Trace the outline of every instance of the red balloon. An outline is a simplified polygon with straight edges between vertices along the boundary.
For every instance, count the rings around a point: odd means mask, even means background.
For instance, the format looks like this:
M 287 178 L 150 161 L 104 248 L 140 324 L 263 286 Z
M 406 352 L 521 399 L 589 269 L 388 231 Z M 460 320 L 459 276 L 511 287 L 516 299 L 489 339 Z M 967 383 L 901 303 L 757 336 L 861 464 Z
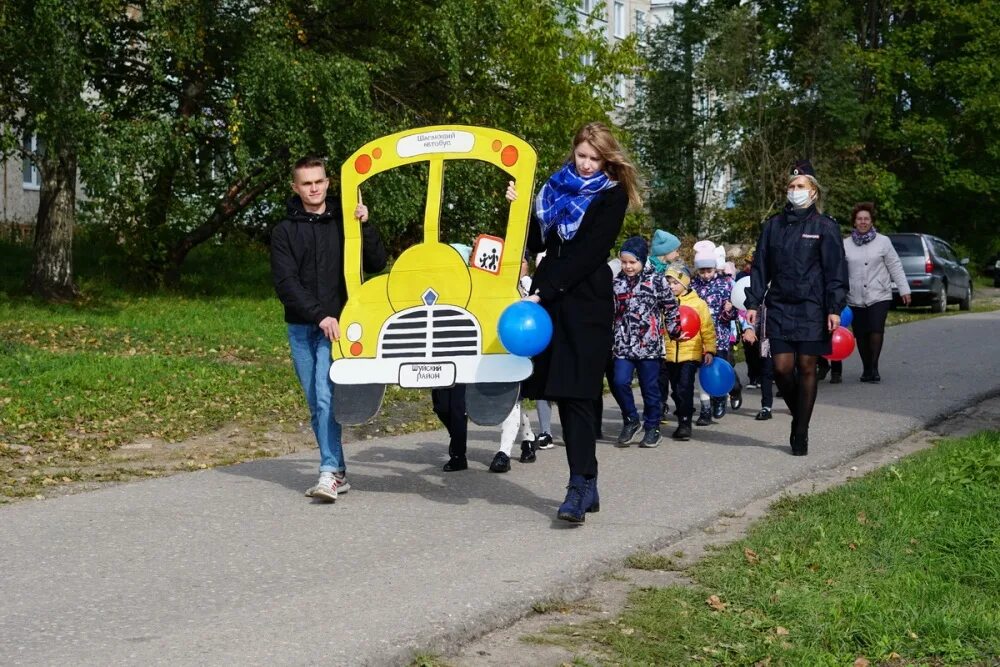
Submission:
M 841 361 L 849 357 L 853 352 L 855 348 L 855 338 L 850 330 L 842 326 L 838 326 L 832 334 L 832 350 L 831 354 L 822 356 L 831 361 Z
M 686 333 L 689 339 L 696 337 L 700 331 L 701 327 L 701 323 L 700 318 L 696 310 L 688 306 L 683 305 L 679 307 L 679 319 L 681 332 Z

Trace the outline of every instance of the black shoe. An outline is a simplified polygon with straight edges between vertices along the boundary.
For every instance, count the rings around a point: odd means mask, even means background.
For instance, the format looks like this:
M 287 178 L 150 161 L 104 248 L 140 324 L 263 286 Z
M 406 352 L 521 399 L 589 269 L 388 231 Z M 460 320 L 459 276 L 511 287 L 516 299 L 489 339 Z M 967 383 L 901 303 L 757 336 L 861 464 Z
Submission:
M 646 430 L 643 438 L 639 446 L 642 448 L 653 448 L 658 447 L 660 439 L 660 429 L 655 427 Z
M 872 373 L 870 381 L 872 383 L 880 383 L 880 376 L 877 370 Z
M 685 420 L 680 422 L 677 428 L 672 435 L 673 439 L 681 441 L 687 441 L 691 439 L 692 432 L 690 419 Z
M 665 423 L 669 422 L 669 407 L 665 402 L 661 407 L 661 414 L 660 423 Z
M 766 408 L 762 408 L 755 417 L 755 420 L 768 420 L 772 419 L 771 409 Z
M 536 437 L 534 444 L 534 449 L 539 450 L 546 450 L 554 447 L 552 436 L 550 434 L 543 432 Z
M 447 463 L 443 467 L 443 472 L 450 472 L 466 470 L 468 467 L 468 463 L 466 457 L 462 456 L 463 457 L 451 457 Z
M 705 426 L 713 424 L 711 409 L 707 407 L 702 407 L 699 417 L 695 423 L 696 425 L 701 426 Z
M 808 434 L 802 434 L 800 435 L 793 435 L 791 442 L 792 456 L 806 456 L 808 453 Z
M 737 388 L 730 396 L 730 405 L 733 411 L 739 410 L 742 406 L 743 402 L 742 393 L 742 389 Z
M 842 383 L 842 375 L 838 373 L 833 373 L 830 380 L 830 384 L 838 384 Z
M 504 452 L 498 451 L 495 456 L 489 467 L 489 472 L 502 473 L 507 473 L 510 469 L 510 457 L 506 454 Z
M 532 442 L 525 439 L 521 444 L 521 454 L 519 459 L 521 463 L 531 463 L 536 461 L 537 457 Z
M 617 440 L 617 446 L 624 447 L 628 447 L 634 438 L 641 426 L 641 422 L 638 420 L 633 421 L 626 421 L 623 426 L 622 430 Z
M 725 416 L 726 412 L 726 401 L 725 397 L 721 398 L 716 398 L 712 397 L 712 417 L 717 420 L 718 420 Z
M 830 372 L 830 368 L 829 364 L 818 364 L 817 371 L 817 380 L 820 381 L 824 380 Z
M 868 371 L 864 371 L 860 377 L 860 382 L 867 383 L 872 382 L 872 374 Z

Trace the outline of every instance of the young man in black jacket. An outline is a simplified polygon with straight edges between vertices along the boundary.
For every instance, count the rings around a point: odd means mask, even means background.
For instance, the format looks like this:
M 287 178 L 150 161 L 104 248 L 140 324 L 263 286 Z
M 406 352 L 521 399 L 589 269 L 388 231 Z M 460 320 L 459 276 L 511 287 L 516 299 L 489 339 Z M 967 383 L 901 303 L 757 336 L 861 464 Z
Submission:
M 347 297 L 344 276 L 344 228 L 339 199 L 326 196 L 329 184 L 323 160 L 315 157 L 305 157 L 296 162 L 292 171 L 292 190 L 297 194 L 288 200 L 286 218 L 275 227 L 271 236 L 271 269 L 276 292 L 284 307 L 284 313 L 293 364 L 309 405 L 312 427 L 320 449 L 319 482 L 306 491 L 306 496 L 330 502 L 349 490 L 341 440 L 341 427 L 333 415 L 334 386 L 329 377 L 331 362 L 331 342 L 339 339 L 341 334 L 338 320 Z M 386 252 L 377 230 L 367 223 L 368 211 L 360 200 L 353 214 L 362 224 L 362 265 L 366 272 L 379 272 L 386 266 Z

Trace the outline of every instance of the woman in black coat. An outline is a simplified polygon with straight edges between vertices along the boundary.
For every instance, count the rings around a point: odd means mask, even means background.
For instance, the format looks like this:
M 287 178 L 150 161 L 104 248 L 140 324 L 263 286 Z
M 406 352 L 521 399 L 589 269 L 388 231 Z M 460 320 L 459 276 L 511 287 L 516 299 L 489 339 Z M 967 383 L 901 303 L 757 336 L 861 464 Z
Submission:
M 817 358 L 831 352 L 831 334 L 839 324 L 839 314 L 845 306 L 848 282 L 846 262 L 838 225 L 820 211 L 820 188 L 811 165 L 807 160 L 796 163 L 789 180 L 787 193 L 788 201 L 783 211 L 765 223 L 756 246 L 746 304 L 749 324 L 755 324 L 759 305 L 765 304 L 767 313 L 762 336 L 769 341 L 776 383 L 792 415 L 790 442 L 793 455 L 806 455 L 808 451 L 808 429 L 817 393 Z
M 593 401 L 601 396 L 605 365 L 612 346 L 613 303 L 612 274 L 606 262 L 622 227 L 627 208 L 640 206 L 637 171 L 605 124 L 594 122 L 583 126 L 574 137 L 572 153 L 560 170 L 551 176 L 537 195 L 528 235 L 528 250 L 546 253 L 534 274 L 528 299 L 543 305 L 553 321 L 552 343 L 533 360 L 534 372 L 523 384 L 523 396 L 544 399 L 557 402 L 570 470 L 566 499 L 558 510 L 558 518 L 573 522 L 584 522 L 587 512 L 599 511 Z M 517 198 L 512 183 L 507 192 L 508 199 Z

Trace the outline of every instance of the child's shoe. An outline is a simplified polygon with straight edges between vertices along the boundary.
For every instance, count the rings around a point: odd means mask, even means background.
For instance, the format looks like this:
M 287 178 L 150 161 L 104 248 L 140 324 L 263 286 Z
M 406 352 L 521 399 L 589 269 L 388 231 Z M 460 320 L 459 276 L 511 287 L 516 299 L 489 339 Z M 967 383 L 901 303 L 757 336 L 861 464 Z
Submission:
M 538 435 L 534 443 L 534 448 L 537 450 L 546 450 L 554 447 L 552 436 L 548 433 L 544 432 Z
M 623 426 L 622 430 L 617 440 L 616 446 L 623 447 L 628 447 L 631 442 L 634 438 L 641 426 L 641 421 L 637 419 L 633 421 L 626 421 Z
M 644 436 L 639 446 L 642 448 L 653 448 L 658 447 L 660 439 L 660 430 L 656 426 L 645 431 Z
M 521 463 L 530 463 L 535 462 L 537 458 L 532 441 L 524 440 L 521 444 L 521 454 L 519 459 Z
M 510 471 L 510 457 L 502 451 L 498 451 L 495 456 L 489 467 L 489 472 L 500 473 L 505 473 Z
M 679 420 L 679 425 L 672 435 L 672 438 L 676 440 L 685 441 L 690 440 L 692 433 L 690 417 Z
M 765 407 L 760 410 L 755 417 L 755 420 L 768 420 L 772 418 L 771 409 Z
M 712 417 L 712 412 L 710 407 L 703 405 L 701 409 L 699 417 L 695 423 L 696 425 L 701 426 L 705 426 L 713 424 Z
M 717 398 L 713 397 L 711 400 L 712 408 L 712 415 L 714 419 L 718 420 L 725 416 L 726 412 L 726 397 Z

